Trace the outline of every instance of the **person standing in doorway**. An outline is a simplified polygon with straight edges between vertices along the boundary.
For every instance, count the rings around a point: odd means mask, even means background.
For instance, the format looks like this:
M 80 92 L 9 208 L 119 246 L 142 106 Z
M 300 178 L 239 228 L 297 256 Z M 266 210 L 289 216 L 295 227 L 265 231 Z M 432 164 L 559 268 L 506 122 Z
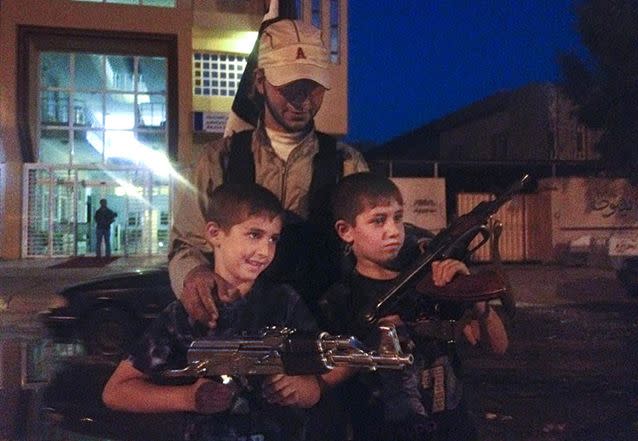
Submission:
M 100 208 L 95 211 L 94 220 L 96 224 L 96 257 L 101 259 L 102 251 L 102 239 L 104 239 L 105 245 L 105 257 L 109 259 L 111 255 L 110 234 L 110 227 L 117 216 L 117 213 L 108 208 L 106 199 L 100 199 Z

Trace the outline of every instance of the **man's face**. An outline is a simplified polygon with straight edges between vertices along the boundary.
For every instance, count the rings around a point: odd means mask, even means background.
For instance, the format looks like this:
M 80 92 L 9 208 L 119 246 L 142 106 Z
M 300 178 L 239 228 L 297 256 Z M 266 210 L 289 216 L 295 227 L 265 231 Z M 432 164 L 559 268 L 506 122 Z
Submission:
M 245 292 L 251 287 L 258 275 L 262 273 L 273 260 L 282 226 L 281 217 L 270 218 L 265 215 L 257 215 L 231 227 L 228 231 L 225 231 L 212 222 L 207 223 L 207 235 L 214 248 L 215 272 L 240 291 Z
M 262 72 L 257 74 L 256 81 L 257 90 L 264 96 L 265 104 L 265 114 L 264 119 L 266 126 L 271 129 L 283 132 L 299 132 L 308 128 L 321 107 L 326 89 L 312 80 L 304 79 L 294 81 L 281 86 L 272 86 Z
M 336 228 L 341 238 L 348 243 L 352 244 L 352 250 L 356 258 L 356 267 L 361 274 L 374 277 L 384 277 L 378 273 L 383 272 L 387 266 L 398 254 L 404 241 L 405 235 L 403 220 L 403 206 L 393 198 L 388 204 L 366 209 L 355 218 L 355 224 L 351 225 L 343 221 L 337 222 Z

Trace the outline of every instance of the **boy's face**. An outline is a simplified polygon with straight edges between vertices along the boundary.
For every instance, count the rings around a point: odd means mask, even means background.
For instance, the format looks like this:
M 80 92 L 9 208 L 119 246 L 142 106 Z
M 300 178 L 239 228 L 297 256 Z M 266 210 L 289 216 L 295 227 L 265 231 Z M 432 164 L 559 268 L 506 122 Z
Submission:
M 367 208 L 356 216 L 354 226 L 342 220 L 336 223 L 336 228 L 341 239 L 352 245 L 352 249 L 357 261 L 356 266 L 358 271 L 365 275 L 374 275 L 375 270 L 386 267 L 398 254 L 404 241 L 405 234 L 403 222 L 403 206 L 392 197 L 390 204 Z
M 233 225 L 228 231 L 224 231 L 215 222 L 209 222 L 206 227 L 208 240 L 213 245 L 215 264 L 214 263 L 215 272 L 222 277 L 233 286 L 244 292 L 248 291 L 257 277 L 273 260 L 282 226 L 281 217 L 270 218 L 266 215 L 255 215 L 250 217 L 241 223 Z

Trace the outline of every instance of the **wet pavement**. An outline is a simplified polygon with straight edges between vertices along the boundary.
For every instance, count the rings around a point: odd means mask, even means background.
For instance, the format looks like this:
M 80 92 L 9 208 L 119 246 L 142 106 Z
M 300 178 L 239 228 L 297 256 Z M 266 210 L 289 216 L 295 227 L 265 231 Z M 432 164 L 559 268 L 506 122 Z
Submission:
M 638 441 L 638 303 L 600 303 L 568 304 L 532 307 L 519 309 L 514 320 L 509 326 L 510 348 L 503 357 L 482 356 L 474 349 L 464 348 L 470 404 L 484 440 L 497 441 L 523 440 L 530 441 Z
M 481 434 L 481 441 L 638 441 L 638 299 L 627 296 L 610 269 L 579 267 L 563 267 L 552 265 L 507 265 L 506 269 L 516 295 L 518 307 L 515 317 L 507 322 L 511 345 L 504 356 L 487 355 L 474 348 L 461 344 L 460 350 L 464 359 L 469 404 Z M 55 292 L 63 286 L 97 276 L 107 275 L 125 270 L 165 264 L 162 258 L 122 258 L 103 268 L 51 269 L 52 261 L 26 261 L 0 262 L 0 338 L 36 336 L 43 331 L 35 320 L 36 313 L 55 302 Z

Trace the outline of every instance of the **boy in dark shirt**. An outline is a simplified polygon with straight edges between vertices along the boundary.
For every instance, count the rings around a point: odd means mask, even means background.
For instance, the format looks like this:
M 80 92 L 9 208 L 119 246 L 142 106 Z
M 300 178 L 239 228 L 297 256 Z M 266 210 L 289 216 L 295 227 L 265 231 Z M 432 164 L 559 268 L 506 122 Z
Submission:
M 471 440 L 476 438 L 476 432 L 464 407 L 458 357 L 449 341 L 431 335 L 415 334 L 408 324 L 418 318 L 440 318 L 446 324 L 447 320 L 460 318 L 464 311 L 461 305 L 438 303 L 414 291 L 405 300 L 399 312 L 381 319 L 379 324 L 394 324 L 416 359 L 414 365 L 399 372 L 362 373 L 346 384 L 356 440 Z M 342 178 L 334 195 L 333 212 L 336 220 L 335 227 L 339 236 L 351 250 L 356 260 L 354 272 L 345 280 L 333 286 L 324 296 L 321 302 L 326 326 L 331 333 L 353 334 L 365 341 L 369 338 L 370 330 L 357 325 L 357 318 L 363 308 L 390 288 L 399 274 L 396 264 L 397 256 L 405 240 L 405 231 L 403 223 L 403 200 L 399 190 L 389 179 L 369 173 L 359 173 Z M 507 335 L 499 317 L 485 301 L 474 305 L 472 311 L 474 320 L 461 330 L 471 344 L 476 344 L 481 337 L 488 342 L 493 351 L 503 353 L 507 346 Z M 457 274 L 469 274 L 467 267 L 457 259 L 432 262 L 432 276 L 435 286 L 444 286 Z M 322 380 L 328 387 L 337 385 L 355 373 L 352 369 L 340 368 L 323 375 Z
M 205 234 L 214 252 L 214 268 L 216 280 L 216 300 L 220 308 L 218 321 L 213 329 L 193 321 L 178 300 L 169 305 L 154 322 L 126 359 L 120 363 L 106 385 L 103 394 L 104 403 L 113 409 L 136 412 L 166 412 L 181 411 L 192 412 L 185 436 L 189 440 L 223 441 L 240 440 L 306 440 L 308 414 L 305 409 L 314 406 L 320 399 L 319 383 L 315 375 L 297 376 L 274 375 L 263 378 L 251 377 L 250 387 L 240 392 L 236 386 L 201 378 L 190 385 L 180 386 L 159 385 L 151 380 L 165 370 L 185 368 L 187 350 L 192 340 L 202 337 L 229 338 L 243 333 L 255 335 L 265 326 L 277 325 L 308 331 L 316 330 L 315 320 L 296 292 L 286 285 L 273 285 L 258 277 L 273 259 L 282 224 L 283 210 L 279 201 L 271 192 L 255 184 L 230 184 L 219 187 L 212 193 Z M 243 405 L 237 406 L 238 398 Z

